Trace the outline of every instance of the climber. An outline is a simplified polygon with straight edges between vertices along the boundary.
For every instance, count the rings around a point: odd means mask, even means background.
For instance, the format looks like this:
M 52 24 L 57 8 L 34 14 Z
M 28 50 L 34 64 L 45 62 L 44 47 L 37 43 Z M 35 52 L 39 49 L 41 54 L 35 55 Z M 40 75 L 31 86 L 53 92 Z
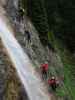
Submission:
M 31 33 L 27 30 L 25 30 L 25 32 L 28 42 L 31 42 Z
M 24 12 L 25 12 L 23 8 L 20 7 L 18 13 L 19 11 L 19 22 L 22 18 L 23 21 Z
M 58 80 L 55 80 L 57 79 L 53 76 L 48 80 L 48 84 L 50 88 L 51 87 L 53 91 L 56 91 L 56 89 L 59 83 L 58 84 Z
M 43 79 L 45 78 L 46 79 L 47 78 L 48 68 L 48 63 L 46 61 L 46 63 L 41 65 L 41 71 Z

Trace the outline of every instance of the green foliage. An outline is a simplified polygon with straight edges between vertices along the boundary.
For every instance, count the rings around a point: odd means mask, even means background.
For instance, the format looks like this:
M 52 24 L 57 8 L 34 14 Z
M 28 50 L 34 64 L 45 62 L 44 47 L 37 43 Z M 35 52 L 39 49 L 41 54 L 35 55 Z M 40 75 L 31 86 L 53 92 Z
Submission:
M 74 89 L 75 85 L 74 86 L 75 82 L 75 60 L 71 53 L 67 50 L 66 50 L 62 44 L 62 42 L 60 40 L 56 39 L 55 38 L 55 37 L 52 32 L 47 33 L 50 34 L 48 36 L 50 41 L 53 41 L 51 42 L 53 46 L 54 44 L 55 49 L 56 47 L 57 52 L 61 59 L 64 67 L 63 66 L 64 76 L 64 86 L 60 87 L 62 88 L 57 89 L 56 94 L 56 95 L 61 97 L 67 95 L 69 96 L 70 100 L 74 100 L 75 98 L 75 87 Z
M 27 0 L 19 0 L 19 7 L 23 7 L 21 8 L 25 9 L 27 8 Z
M 74 6 L 75 8 L 75 4 L 74 0 L 27 0 L 27 15 L 29 16 L 37 30 L 38 30 L 39 34 L 39 36 L 41 40 L 44 45 L 48 45 L 46 44 L 50 41 L 53 46 L 57 49 L 57 53 L 61 56 L 61 59 L 63 63 L 64 67 L 64 71 L 65 79 L 64 84 L 65 82 L 64 87 L 66 88 L 58 90 L 57 93 L 58 95 L 63 96 L 67 93 L 68 94 L 72 96 L 74 100 L 75 98 L 74 93 L 75 95 L 75 90 L 73 85 L 75 82 L 75 78 L 74 80 L 75 75 L 74 70 L 74 64 L 72 64 L 73 58 L 72 60 L 70 59 L 70 60 L 67 58 L 72 58 L 70 56 L 66 57 L 65 56 L 66 54 L 64 52 L 64 47 L 66 47 L 72 52 L 74 52 L 75 48 L 75 33 L 74 35 L 75 31 L 75 11 Z M 62 44 L 66 46 L 61 46 L 60 41 L 64 43 Z M 66 62 L 69 62 L 71 61 L 71 64 Z M 66 58 L 66 61 L 65 60 Z
M 65 92 L 61 86 L 61 90 L 60 88 L 56 90 L 56 95 L 59 97 L 64 97 L 65 96 Z
M 62 94 L 63 96 L 62 91 L 64 90 L 63 94 L 64 92 L 64 94 L 68 93 L 66 94 L 69 95 L 70 100 L 75 100 L 75 87 L 74 89 L 75 85 L 74 87 L 75 81 L 75 69 L 74 71 L 75 67 L 74 68 L 75 64 L 75 62 L 74 64 L 75 60 L 73 60 L 73 58 L 72 54 L 65 49 L 64 50 L 62 45 L 62 48 L 60 42 L 58 42 L 57 41 L 56 46 L 58 50 L 57 49 L 59 56 L 60 56 L 64 67 L 63 66 L 64 74 L 64 87 L 61 91 L 61 88 L 58 92 L 57 90 L 57 95 L 61 96 Z M 57 44 L 58 44 L 58 45 L 57 46 Z M 61 48 L 63 49 L 60 49 Z
M 47 44 L 48 39 L 47 34 L 49 29 L 48 26 L 48 22 L 46 13 L 45 4 L 43 0 L 28 0 L 28 12 L 27 10 L 28 14 L 29 18 L 30 17 L 34 24 L 36 28 L 39 32 L 39 36 L 42 42 L 42 43 Z
M 74 8 L 75 4 L 74 0 L 65 0 L 67 1 L 63 0 L 64 1 L 58 0 L 28 0 L 27 3 L 27 7 L 28 17 L 29 15 L 39 33 L 40 38 L 44 38 L 40 40 L 44 41 L 43 40 L 46 42 L 48 42 L 48 40 L 47 33 L 52 30 L 54 33 L 54 34 L 57 38 L 62 39 L 63 42 L 66 47 L 69 48 L 70 51 L 74 51 L 75 49 L 75 33 L 74 35 L 75 31 L 75 10 Z

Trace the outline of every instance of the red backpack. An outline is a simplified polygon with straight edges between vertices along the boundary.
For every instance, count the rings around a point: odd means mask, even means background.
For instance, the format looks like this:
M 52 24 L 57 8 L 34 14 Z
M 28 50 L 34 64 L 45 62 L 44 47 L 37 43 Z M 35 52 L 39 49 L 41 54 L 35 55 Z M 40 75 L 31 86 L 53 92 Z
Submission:
M 42 64 L 42 70 L 43 70 L 47 71 L 48 69 L 48 64 Z
M 56 84 L 56 80 L 54 79 L 49 79 L 48 82 L 49 85 Z

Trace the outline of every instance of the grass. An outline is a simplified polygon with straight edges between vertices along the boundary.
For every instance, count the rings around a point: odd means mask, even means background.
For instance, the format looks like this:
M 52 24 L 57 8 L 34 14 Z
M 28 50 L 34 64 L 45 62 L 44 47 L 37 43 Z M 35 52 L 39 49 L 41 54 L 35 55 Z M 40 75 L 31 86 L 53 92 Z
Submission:
M 51 42 L 53 46 L 54 46 L 57 51 L 58 55 L 59 55 L 64 67 L 63 68 L 65 80 L 64 78 L 64 86 L 58 89 L 57 90 L 56 95 L 61 97 L 61 96 L 65 97 L 63 96 L 68 95 L 70 99 L 71 100 L 75 100 L 75 89 L 73 85 L 72 84 L 72 80 L 71 82 L 72 78 L 72 74 L 71 70 L 73 70 L 72 67 L 73 69 L 75 65 L 74 60 L 72 57 L 72 53 L 71 55 L 67 50 L 65 54 L 64 50 L 65 52 L 65 49 L 59 40 L 57 40 L 54 36 L 52 32 L 49 32 L 48 35 L 49 39 Z
M 72 72 L 71 74 L 72 67 L 73 66 L 67 63 L 64 63 L 64 71 L 65 79 L 64 83 L 66 87 L 69 92 L 69 93 L 71 96 L 72 100 L 75 100 L 75 89 L 73 85 L 72 84 L 72 80 L 71 82 L 72 78 Z

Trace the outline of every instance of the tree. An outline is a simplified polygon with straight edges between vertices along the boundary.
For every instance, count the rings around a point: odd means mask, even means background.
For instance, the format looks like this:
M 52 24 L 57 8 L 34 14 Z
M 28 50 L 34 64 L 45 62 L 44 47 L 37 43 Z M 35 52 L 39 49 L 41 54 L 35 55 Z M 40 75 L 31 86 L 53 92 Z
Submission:
M 75 50 L 75 4 L 74 0 L 21 0 L 23 1 L 27 1 L 27 14 L 30 18 L 34 25 L 38 31 L 39 32 L 39 36 L 43 44 L 46 45 L 48 44 L 48 32 L 52 30 L 54 33 L 52 34 L 56 35 L 54 36 L 62 40 L 64 44 L 64 46 L 65 44 L 68 49 L 69 47 L 69 50 L 74 52 Z M 24 2 L 23 3 L 24 5 Z
M 48 37 L 47 34 L 49 30 L 48 21 L 46 13 L 45 5 L 43 4 L 45 4 L 44 1 L 45 0 L 28 0 L 28 8 L 27 12 L 28 10 L 28 15 L 31 19 L 39 33 L 39 36 L 43 44 L 46 45 L 48 41 Z

